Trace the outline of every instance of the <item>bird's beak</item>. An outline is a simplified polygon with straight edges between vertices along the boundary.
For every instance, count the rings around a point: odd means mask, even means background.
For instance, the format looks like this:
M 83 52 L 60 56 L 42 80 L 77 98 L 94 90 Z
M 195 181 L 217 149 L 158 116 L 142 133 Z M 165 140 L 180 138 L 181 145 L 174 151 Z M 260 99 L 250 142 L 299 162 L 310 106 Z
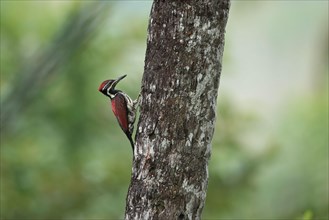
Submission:
M 112 86 L 114 89 L 115 87 L 119 81 L 120 81 L 128 75 L 124 75 L 120 77 L 115 80 Z

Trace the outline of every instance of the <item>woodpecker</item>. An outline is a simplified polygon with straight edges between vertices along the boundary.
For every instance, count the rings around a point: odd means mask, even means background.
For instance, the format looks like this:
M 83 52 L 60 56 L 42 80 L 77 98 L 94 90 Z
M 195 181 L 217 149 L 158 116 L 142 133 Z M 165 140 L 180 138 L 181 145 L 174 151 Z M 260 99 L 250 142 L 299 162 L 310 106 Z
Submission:
M 98 90 L 106 96 L 110 98 L 111 102 L 112 110 L 121 128 L 126 135 L 129 140 L 133 150 L 134 150 L 134 143 L 132 137 L 136 115 L 136 111 L 140 96 L 134 101 L 126 94 L 120 90 L 116 90 L 115 87 L 119 81 L 126 77 L 126 74 L 114 80 L 106 80 L 100 84 Z

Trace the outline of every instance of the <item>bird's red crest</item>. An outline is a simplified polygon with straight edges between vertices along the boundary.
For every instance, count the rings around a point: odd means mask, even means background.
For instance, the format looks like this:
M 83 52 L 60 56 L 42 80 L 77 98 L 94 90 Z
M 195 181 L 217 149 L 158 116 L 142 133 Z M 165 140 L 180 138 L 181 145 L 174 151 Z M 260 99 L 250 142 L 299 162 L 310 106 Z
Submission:
M 105 86 L 110 80 L 105 80 L 105 81 L 101 83 L 98 89 L 99 91 L 103 91 L 102 90 Z

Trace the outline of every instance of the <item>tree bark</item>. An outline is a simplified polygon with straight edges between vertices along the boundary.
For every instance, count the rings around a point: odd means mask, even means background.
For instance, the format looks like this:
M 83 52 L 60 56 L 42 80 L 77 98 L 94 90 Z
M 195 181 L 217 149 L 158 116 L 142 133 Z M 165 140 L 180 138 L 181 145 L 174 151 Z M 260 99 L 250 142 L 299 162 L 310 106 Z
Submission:
M 142 83 L 140 116 L 136 134 L 136 141 L 130 188 L 128 192 L 125 219 L 200 219 L 205 200 L 208 180 L 208 162 L 211 152 L 211 141 L 213 136 L 216 114 L 216 103 L 219 84 L 224 43 L 224 34 L 229 12 L 230 0 L 194 0 L 186 1 L 178 0 L 172 1 L 154 0 L 149 21 L 147 47 L 144 72 Z

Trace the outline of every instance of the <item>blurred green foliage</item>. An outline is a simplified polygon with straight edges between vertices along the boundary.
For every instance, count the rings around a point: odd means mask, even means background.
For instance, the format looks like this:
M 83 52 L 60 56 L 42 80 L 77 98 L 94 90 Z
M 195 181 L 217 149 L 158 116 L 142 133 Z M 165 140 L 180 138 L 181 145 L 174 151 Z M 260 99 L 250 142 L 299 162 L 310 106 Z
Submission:
M 1 83 L 1 109 L 11 104 L 15 110 L 11 122 L 1 129 L 1 219 L 123 219 L 126 193 L 129 186 L 132 156 L 129 144 L 113 116 L 107 99 L 97 91 L 99 83 L 106 79 L 128 74 L 124 82 L 119 86 L 133 97 L 137 96 L 142 74 L 146 43 L 147 25 L 151 1 L 108 2 L 103 6 L 106 14 L 96 28 L 78 48 L 38 83 L 24 84 L 29 66 L 42 62 L 41 56 L 47 53 L 60 36 L 64 36 L 67 25 L 79 14 L 87 13 L 89 7 L 94 7 L 99 2 L 57 1 L 1 1 Z M 237 1 L 232 6 L 227 34 L 223 73 L 219 98 L 218 117 L 213 143 L 212 157 L 209 166 L 209 184 L 206 204 L 203 215 L 203 219 L 241 219 L 245 218 L 296 219 L 328 219 L 328 76 L 327 49 L 323 52 L 321 42 L 315 50 L 314 64 L 307 84 L 297 93 L 286 94 L 275 113 L 267 110 L 261 114 L 251 102 L 247 108 L 234 100 L 234 96 L 225 90 L 225 85 L 230 83 L 229 74 L 233 74 L 237 60 L 234 56 L 234 46 L 229 34 L 240 29 L 235 20 L 241 20 L 250 6 L 260 7 L 264 10 L 269 6 L 265 3 L 257 2 L 247 4 Z M 312 21 L 298 23 L 307 27 L 322 19 L 318 12 L 305 5 L 292 16 L 296 22 L 305 11 L 307 15 L 317 15 Z M 18 84 L 35 91 L 20 105 L 22 95 L 15 93 Z M 267 100 L 275 99 L 273 93 L 264 91 Z M 309 29 L 298 28 L 298 33 L 306 33 Z M 267 122 L 262 114 L 268 115 L 273 121 Z M 240 89 L 237 82 L 233 82 L 237 91 Z M 281 33 L 274 32 L 283 38 L 285 30 Z M 1 123 L 6 116 L 1 112 Z M 253 78 L 255 87 L 259 78 Z M 271 13 L 273 22 L 275 13 L 270 9 Z M 298 79 L 291 84 L 300 84 Z M 319 32 L 317 36 L 328 32 Z M 240 73 L 240 78 L 247 77 Z

